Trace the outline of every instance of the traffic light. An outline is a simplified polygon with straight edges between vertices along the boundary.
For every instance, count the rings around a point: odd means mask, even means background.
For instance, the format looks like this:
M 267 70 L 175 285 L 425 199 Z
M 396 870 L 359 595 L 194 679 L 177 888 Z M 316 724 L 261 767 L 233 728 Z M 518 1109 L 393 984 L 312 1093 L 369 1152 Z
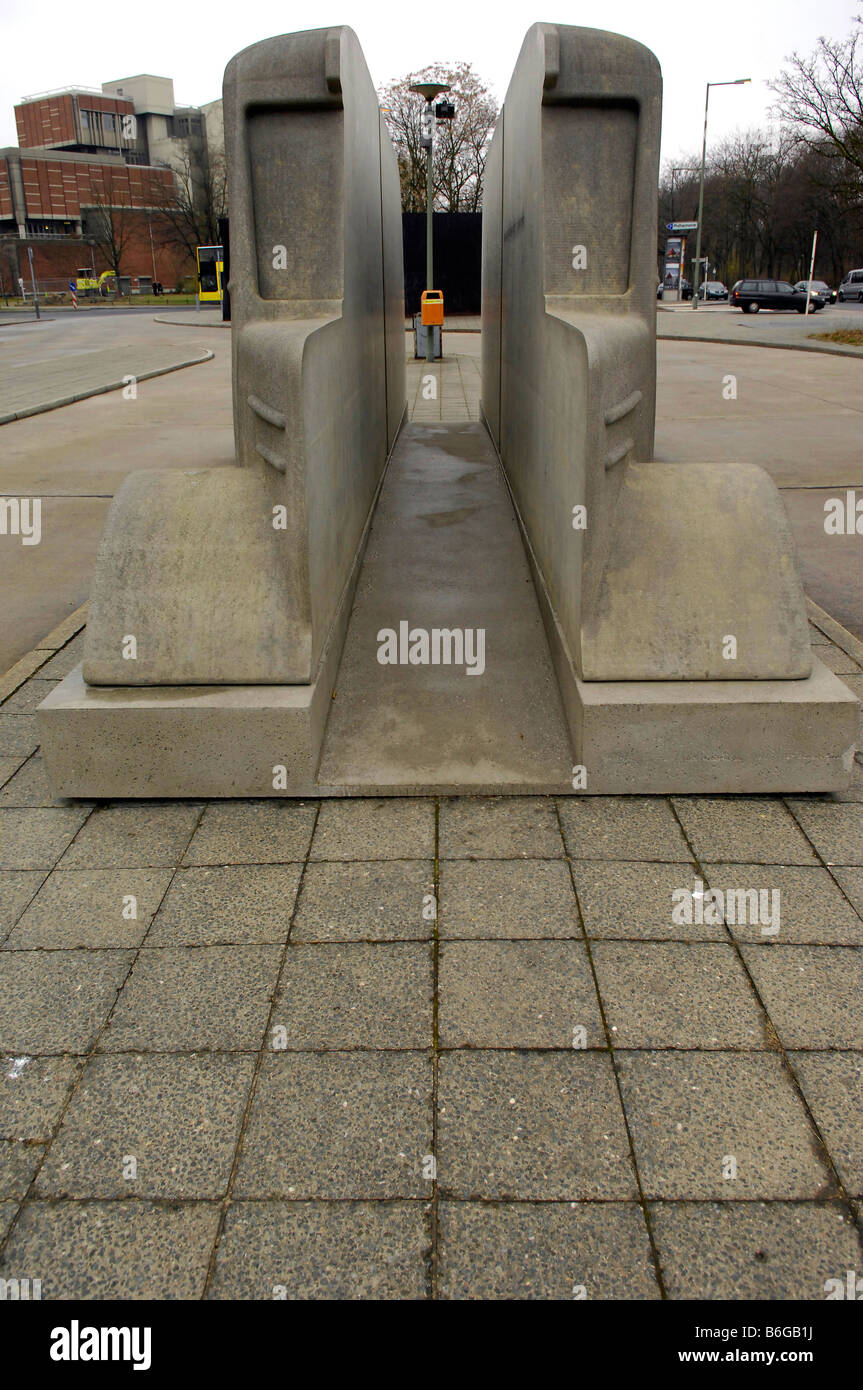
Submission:
M 437 120 L 450 120 L 454 118 L 455 112 L 454 104 L 445 100 L 443 100 L 435 105 L 435 115 Z

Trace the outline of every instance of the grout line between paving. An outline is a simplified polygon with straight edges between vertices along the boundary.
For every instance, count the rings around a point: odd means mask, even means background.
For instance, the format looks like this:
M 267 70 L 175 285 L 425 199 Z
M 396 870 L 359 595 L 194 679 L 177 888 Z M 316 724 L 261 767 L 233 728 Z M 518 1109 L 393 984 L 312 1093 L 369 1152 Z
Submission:
M 117 988 L 114 1000 L 100 1027 L 96 1031 L 87 1054 L 62 1053 L 52 1055 L 64 1055 L 75 1056 L 81 1063 L 78 1073 L 60 1110 L 56 1121 L 44 1146 L 42 1156 L 33 1173 L 24 1194 L 18 1201 L 18 1207 L 0 1244 L 0 1263 L 19 1220 L 26 1202 L 33 1197 L 34 1188 L 53 1144 L 56 1139 L 90 1062 L 96 1055 L 99 1043 L 109 1025 L 121 995 L 139 958 L 143 943 L 149 933 L 170 889 L 176 874 L 176 867 L 172 873 L 144 934 L 142 941 L 137 948 L 125 948 L 132 950 L 132 958 L 125 976 Z M 96 806 L 91 806 L 75 834 L 58 856 L 58 860 L 66 854 L 94 813 Z M 204 803 L 186 842 L 184 853 L 197 830 L 206 808 Z
M 571 885 L 593 983 L 606 1041 L 606 1050 L 609 1056 L 619 1104 L 629 1146 L 629 1153 L 638 1193 L 638 1198 L 649 1241 L 654 1272 L 661 1299 L 666 1300 L 668 1296 L 663 1277 L 660 1256 L 652 1224 L 651 1214 L 644 1191 L 635 1148 L 634 1140 L 625 1103 L 610 1029 L 596 969 L 572 869 L 572 861 L 567 857 Z M 566 850 L 567 845 L 560 816 L 559 801 L 552 798 L 559 834 Z
M 438 1143 L 439 1064 L 440 1054 L 439 1029 L 439 965 L 440 943 L 439 923 L 440 901 L 439 881 L 440 813 L 440 799 L 435 796 L 433 893 L 434 897 L 434 910 L 432 948 L 432 981 L 433 985 L 432 1004 L 432 1130 L 431 1153 L 434 1162 L 430 1216 L 429 1293 L 432 1300 L 437 1301 L 439 1292 L 440 1254 L 440 1225 L 439 1221 L 440 1187 L 437 1171 Z
M 240 1161 L 240 1157 L 257 1091 L 259 1079 L 288 953 L 293 929 L 301 898 L 305 876 L 320 814 L 321 803 L 317 802 L 314 819 L 288 925 L 288 929 L 274 981 L 270 1006 L 262 1036 L 261 1044 L 256 1053 L 256 1059 L 241 1120 L 226 1189 L 220 1203 L 220 1214 L 203 1288 L 200 1298 L 206 1299 L 212 1288 L 220 1245 L 223 1237 L 228 1210 L 232 1202 L 233 1189 Z
M 730 929 L 728 922 L 723 922 L 726 932 L 769 1028 L 771 1036 L 776 1039 L 776 1048 L 796 1094 L 802 1105 L 821 1150 L 821 1155 L 835 1188 L 835 1196 L 845 1203 L 848 1214 L 856 1229 L 863 1251 L 863 1212 L 858 1212 L 845 1186 L 821 1129 L 817 1122 L 785 1047 L 743 954 L 740 943 Z M 701 876 L 706 883 L 711 882 L 688 835 L 673 799 L 669 799 L 672 809 Z M 787 805 L 785 809 L 806 838 L 823 867 L 827 867 L 814 845 Z

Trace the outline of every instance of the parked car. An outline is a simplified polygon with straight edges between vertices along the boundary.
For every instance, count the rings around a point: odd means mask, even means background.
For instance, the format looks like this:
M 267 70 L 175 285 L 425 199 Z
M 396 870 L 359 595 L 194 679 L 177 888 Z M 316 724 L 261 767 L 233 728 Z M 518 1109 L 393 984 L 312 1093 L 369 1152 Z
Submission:
M 684 279 L 681 283 L 681 298 L 684 300 L 692 300 L 692 285 L 688 280 Z M 659 282 L 657 288 L 657 300 L 663 299 L 663 283 Z
M 863 269 L 857 269 L 849 272 L 843 277 L 838 290 L 838 302 L 852 301 L 863 302 Z
M 728 300 L 728 291 L 723 283 L 715 281 L 706 281 L 699 286 L 698 295 L 699 299 L 708 301 L 713 300 Z
M 817 293 L 828 304 L 836 303 L 837 298 L 837 291 L 833 289 L 825 282 L 821 280 L 812 280 L 812 287 L 813 293 Z M 794 287 L 795 292 L 807 293 L 808 281 L 803 280 L 796 283 Z
M 806 311 L 806 292 L 799 293 L 789 282 L 770 279 L 749 279 L 738 281 L 732 288 L 730 299 L 731 307 L 738 307 L 745 313 L 757 312 L 761 307 L 776 310 L 796 310 L 802 314 Z M 810 301 L 810 312 L 822 309 L 826 301 L 819 295 L 813 294 Z

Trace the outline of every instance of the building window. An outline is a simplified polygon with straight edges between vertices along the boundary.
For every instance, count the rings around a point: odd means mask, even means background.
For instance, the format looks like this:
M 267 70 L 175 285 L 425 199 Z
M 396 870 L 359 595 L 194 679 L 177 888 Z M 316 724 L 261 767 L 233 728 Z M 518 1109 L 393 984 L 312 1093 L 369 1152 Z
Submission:
M 103 112 L 102 117 L 103 129 L 106 136 L 109 135 L 114 136 L 116 124 L 114 113 Z
M 82 109 L 80 113 L 82 134 L 88 138 L 88 142 L 94 145 L 104 144 L 104 137 L 102 131 L 102 113 L 95 111 Z

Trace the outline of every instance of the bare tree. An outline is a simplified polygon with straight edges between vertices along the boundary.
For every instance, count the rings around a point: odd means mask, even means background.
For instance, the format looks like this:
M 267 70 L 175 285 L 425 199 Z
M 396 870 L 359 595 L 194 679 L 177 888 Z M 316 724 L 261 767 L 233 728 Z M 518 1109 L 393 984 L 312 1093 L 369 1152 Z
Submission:
M 160 194 L 158 204 L 161 243 L 177 245 L 186 250 L 194 262 L 197 246 L 219 244 L 219 219 L 227 213 L 227 180 L 225 154 L 220 148 L 210 148 L 202 138 L 184 143 L 176 161 L 170 166 L 174 176 L 172 184 L 166 184 Z
M 856 28 L 847 38 L 840 40 L 820 38 L 815 53 L 805 58 L 795 52 L 786 61 L 788 65 L 779 78 L 770 85 L 777 98 L 774 111 L 788 127 L 798 143 L 805 144 L 824 158 L 840 161 L 847 176 L 849 201 L 858 201 L 863 183 L 863 51 L 860 47 L 863 19 L 859 15 L 854 21 Z
M 451 91 L 445 95 L 456 107 L 453 121 L 441 122 L 435 132 L 433 171 L 434 202 L 439 211 L 476 212 L 481 208 L 486 154 L 499 112 L 496 100 L 470 63 L 454 65 L 435 64 L 386 86 L 379 93 L 380 101 L 397 154 L 401 183 L 403 211 L 420 212 L 426 207 L 426 151 L 421 144 L 421 120 L 424 104 L 422 98 L 409 90 L 411 84 L 424 81 L 449 84 Z
M 847 175 L 843 174 L 838 160 L 825 160 L 810 143 L 802 142 L 787 125 L 777 133 L 758 129 L 738 133 L 711 147 L 705 173 L 703 248 L 720 279 L 730 285 L 743 276 L 778 276 L 797 281 L 808 272 L 813 228 L 819 227 L 817 274 L 835 283 L 851 259 L 857 264 L 861 223 L 860 207 L 847 204 Z M 669 168 L 665 170 L 659 192 L 658 251 L 661 262 L 669 220 L 695 218 L 698 200 L 698 175 L 687 170 L 696 160 L 680 156 L 672 206 Z
M 89 171 L 90 195 L 83 222 L 83 233 L 101 252 L 114 274 L 119 290 L 119 280 L 124 255 L 134 234 L 132 211 L 132 199 L 127 167 L 91 165 Z

